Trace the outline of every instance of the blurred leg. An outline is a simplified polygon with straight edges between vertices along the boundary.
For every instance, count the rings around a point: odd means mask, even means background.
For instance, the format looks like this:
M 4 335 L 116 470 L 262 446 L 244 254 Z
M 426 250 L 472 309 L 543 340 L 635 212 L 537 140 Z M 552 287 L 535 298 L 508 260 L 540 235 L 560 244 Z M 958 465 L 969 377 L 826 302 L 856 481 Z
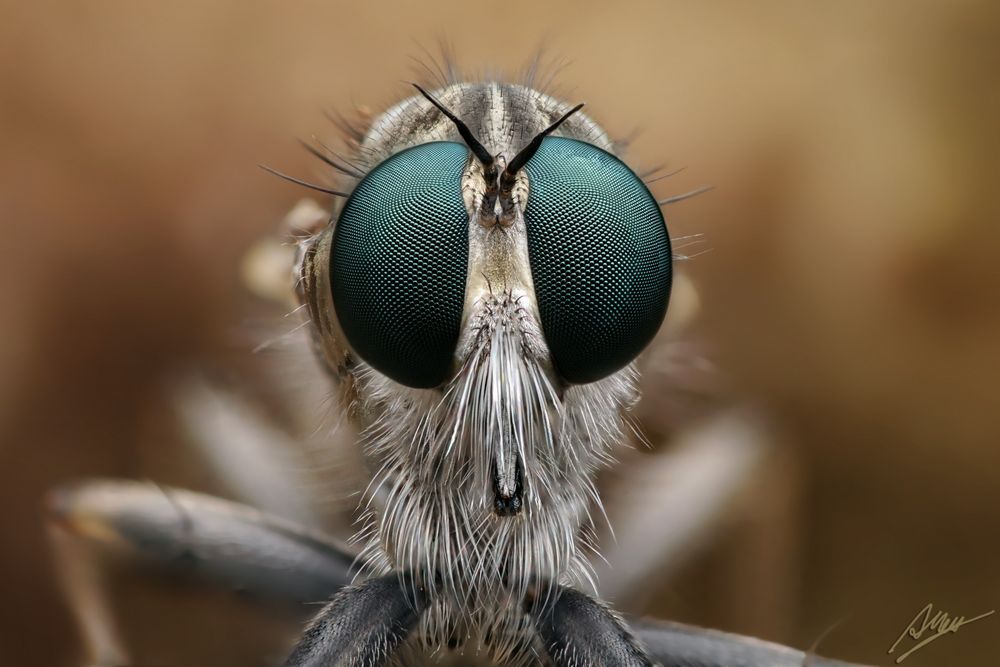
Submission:
M 95 562 L 95 554 L 71 534 L 56 525 L 51 525 L 49 532 L 58 578 L 67 603 L 77 623 L 85 653 L 85 667 L 108 667 L 131 664 L 107 598 L 105 584 L 99 564 Z
M 239 504 L 192 492 L 160 487 L 153 484 L 123 481 L 94 481 L 54 492 L 50 501 L 51 525 L 65 535 L 110 549 L 116 549 L 138 559 L 172 570 L 191 573 L 238 590 L 265 597 L 303 602 L 324 600 L 351 582 L 356 571 L 354 555 L 329 538 Z
M 671 622 L 644 620 L 637 620 L 630 623 L 635 635 L 654 658 L 665 667 L 676 665 L 690 667 L 861 667 L 850 663 L 826 659 L 788 647 L 753 638 Z

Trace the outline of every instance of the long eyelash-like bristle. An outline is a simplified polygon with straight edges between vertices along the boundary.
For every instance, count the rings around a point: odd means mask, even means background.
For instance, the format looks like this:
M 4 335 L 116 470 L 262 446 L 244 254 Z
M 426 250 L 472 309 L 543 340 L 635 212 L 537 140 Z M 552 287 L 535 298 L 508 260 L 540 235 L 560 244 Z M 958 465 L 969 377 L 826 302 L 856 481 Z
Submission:
M 320 192 L 336 197 L 347 198 L 350 194 L 330 189 L 314 184 L 305 181 L 283 173 L 263 164 L 257 165 L 262 169 L 289 182 Z
M 299 142 L 308 152 L 339 172 L 347 176 L 357 179 L 361 178 L 365 175 L 348 164 L 340 162 L 326 154 L 316 147 L 300 139 Z
M 556 77 L 571 63 L 566 59 L 549 56 L 545 44 L 541 43 L 535 50 L 520 78 L 520 84 L 544 94 L 556 97 L 562 97 L 555 83 Z
M 689 192 L 666 198 L 657 202 L 660 206 L 664 206 L 676 203 L 699 195 L 713 190 L 715 186 L 709 186 L 701 187 Z
M 640 177 L 647 186 L 653 183 L 673 176 L 684 171 L 688 167 L 684 166 L 662 174 L 658 173 L 663 167 L 657 167 L 651 170 L 649 170 L 640 175 Z
M 428 64 L 428 60 L 423 59 L 412 55 L 410 59 L 417 68 L 418 79 L 419 77 L 435 88 L 443 88 L 447 86 L 443 73 L 433 68 Z
M 360 146 L 364 140 L 366 127 L 362 126 L 361 119 L 354 121 L 347 118 L 342 112 L 334 110 L 327 110 L 323 113 L 329 121 L 340 131 L 346 142 L 355 147 Z
M 419 69 L 427 77 L 420 77 L 433 88 L 444 88 L 461 82 L 465 73 L 458 67 L 453 45 L 446 39 L 442 37 L 437 40 L 436 55 L 423 44 L 415 41 L 417 47 L 421 52 L 421 56 L 412 56 L 411 59 Z
M 335 150 L 327 144 L 322 141 L 315 139 L 317 145 L 323 149 L 329 154 L 334 156 L 343 163 L 347 165 L 358 173 L 364 175 L 366 172 L 364 165 L 357 160 L 346 156 L 343 154 Z

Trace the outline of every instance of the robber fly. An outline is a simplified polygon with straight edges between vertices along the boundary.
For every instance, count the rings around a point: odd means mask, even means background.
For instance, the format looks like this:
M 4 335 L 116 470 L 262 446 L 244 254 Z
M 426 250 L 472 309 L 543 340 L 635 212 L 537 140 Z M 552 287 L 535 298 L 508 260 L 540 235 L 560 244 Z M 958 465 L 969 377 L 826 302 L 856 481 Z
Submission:
M 413 93 L 354 134 L 352 155 L 342 157 L 315 145 L 309 149 L 338 173 L 340 188 L 315 187 L 340 199 L 329 220 L 300 242 L 295 277 L 317 355 L 330 372 L 341 407 L 362 433 L 360 442 L 371 471 L 359 555 L 332 541 L 229 503 L 175 490 L 164 504 L 161 490 L 121 483 L 90 486 L 60 497 L 63 520 L 84 508 L 128 540 L 156 554 L 181 541 L 206 571 L 221 579 L 251 578 L 303 598 L 333 595 L 291 651 L 285 667 L 400 664 L 581 665 L 801 665 L 803 653 L 752 640 L 645 621 L 630 624 L 589 593 L 594 514 L 600 504 L 593 479 L 630 428 L 627 413 L 637 399 L 635 360 L 657 332 L 668 308 L 673 252 L 660 204 L 599 125 L 581 109 L 528 84 L 445 80 L 432 91 L 414 83 Z
M 616 156 L 608 134 L 580 109 L 522 84 L 450 83 L 433 94 L 416 84 L 414 94 L 376 119 L 362 138 L 352 166 L 363 174 L 330 225 L 303 245 L 299 295 L 309 310 L 316 346 L 341 385 L 341 401 L 363 428 L 365 449 L 374 469 L 362 557 L 374 578 L 341 596 L 313 624 L 287 665 L 333 664 L 332 656 L 359 655 L 362 664 L 375 664 L 396 651 L 439 652 L 447 649 L 505 665 L 535 662 L 545 654 L 557 664 L 653 664 L 619 618 L 577 589 L 586 584 L 590 506 L 598 501 L 592 478 L 624 435 L 624 413 L 637 398 L 633 359 L 653 338 L 665 315 L 671 283 L 671 247 L 661 208 L 640 177 Z M 376 609 L 354 623 L 352 607 Z

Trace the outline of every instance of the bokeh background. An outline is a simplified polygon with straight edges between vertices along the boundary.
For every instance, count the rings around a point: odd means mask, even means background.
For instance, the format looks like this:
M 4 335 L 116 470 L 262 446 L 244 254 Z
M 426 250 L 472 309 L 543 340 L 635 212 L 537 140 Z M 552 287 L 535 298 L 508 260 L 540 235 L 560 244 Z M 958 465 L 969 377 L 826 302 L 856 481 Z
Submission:
M 2 2 L 0 6 L 0 584 L 0 664 L 18 666 L 81 665 L 80 640 L 60 595 L 43 526 L 45 492 L 63 482 L 93 476 L 121 476 L 225 493 L 224 485 L 193 456 L 176 413 L 176 376 L 205 373 L 268 405 L 280 397 L 272 379 L 301 372 L 278 355 L 250 353 L 259 337 L 281 314 L 247 289 L 245 253 L 265 238 L 278 239 L 283 215 L 306 193 L 258 170 L 261 161 L 303 176 L 321 173 L 294 138 L 337 138 L 323 110 L 381 109 L 398 99 L 442 37 L 453 45 L 457 63 L 471 73 L 516 74 L 543 45 L 566 99 L 587 101 L 590 114 L 616 136 L 632 136 L 626 159 L 638 167 L 688 168 L 654 187 L 663 197 L 713 183 L 717 189 L 667 209 L 672 235 L 704 234 L 683 267 L 694 291 L 680 345 L 659 343 L 639 414 L 654 446 L 622 458 L 648 457 L 732 404 L 767 422 L 768 455 L 734 497 L 731 519 L 641 596 L 623 597 L 620 607 L 785 642 L 841 658 L 888 665 L 886 649 L 927 602 L 966 617 L 1000 607 L 1000 79 L 1000 10 L 991 2 L 688 3 L 684 2 L 210 2 Z M 152 646 L 143 664 L 223 664 L 234 645 L 250 652 L 230 664 L 262 664 L 298 623 L 267 609 L 216 594 L 181 599 L 164 590 L 133 597 L 129 635 Z M 993 665 L 1000 654 L 999 618 L 989 618 L 934 643 L 906 661 L 914 665 Z M 323 512 L 342 513 L 350 501 L 334 490 L 319 502 Z

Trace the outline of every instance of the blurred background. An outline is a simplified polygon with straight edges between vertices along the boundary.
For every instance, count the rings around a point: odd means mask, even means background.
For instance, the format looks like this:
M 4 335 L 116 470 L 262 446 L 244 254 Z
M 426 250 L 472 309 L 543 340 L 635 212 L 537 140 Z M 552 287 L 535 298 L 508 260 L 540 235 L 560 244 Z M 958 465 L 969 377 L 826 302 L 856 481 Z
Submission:
M 616 137 L 632 137 L 625 159 L 637 169 L 687 167 L 653 187 L 663 197 L 713 183 L 714 191 L 667 208 L 672 236 L 705 235 L 687 254 L 672 327 L 643 360 L 645 396 L 637 415 L 653 446 L 624 451 L 622 467 L 603 480 L 619 542 L 608 542 L 607 595 L 623 610 L 747 633 L 806 649 L 866 663 L 889 664 L 888 648 L 925 603 L 967 618 L 1000 607 L 1000 199 L 1000 10 L 991 2 L 691 3 L 674 2 L 422 3 L 69 2 L 25 3 L 0 0 L 0 593 L 0 664 L 20 666 L 82 664 L 80 638 L 61 596 L 44 527 L 44 494 L 58 484 L 94 476 L 145 479 L 250 500 L 192 444 L 191 409 L 216 409 L 200 377 L 237 394 L 285 433 L 312 433 L 328 406 L 297 403 L 296 381 L 316 374 L 311 364 L 256 345 L 295 328 L 254 277 L 281 237 L 282 218 L 306 192 L 256 169 L 259 162 L 320 181 L 324 175 L 294 139 L 339 137 L 323 111 L 381 110 L 402 97 L 441 37 L 453 45 L 457 65 L 473 74 L 515 75 L 543 45 L 564 100 L 587 102 L 590 115 Z M 301 615 L 176 582 L 115 599 L 142 665 L 263 664 L 294 634 Z M 1000 650 L 1000 618 L 988 618 L 934 643 L 906 660 L 911 665 L 993 665 Z M 355 502 L 346 468 L 315 466 L 304 495 L 318 525 L 345 527 Z M 707 480 L 677 505 L 670 494 L 692 479 Z M 645 530 L 663 540 L 645 550 L 629 536 Z M 674 522 L 703 514 L 697 529 L 673 530 Z

